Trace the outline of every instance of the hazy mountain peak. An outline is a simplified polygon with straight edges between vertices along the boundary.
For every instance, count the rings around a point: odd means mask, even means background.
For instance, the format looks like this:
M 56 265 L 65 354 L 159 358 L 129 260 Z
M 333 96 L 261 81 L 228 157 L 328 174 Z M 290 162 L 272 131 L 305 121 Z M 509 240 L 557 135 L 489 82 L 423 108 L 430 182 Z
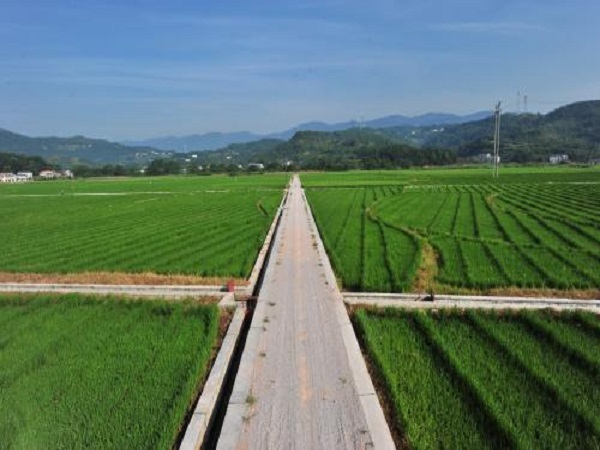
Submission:
M 285 140 L 289 139 L 298 131 L 319 131 L 324 132 L 341 131 L 361 126 L 372 128 L 384 128 L 400 126 L 425 126 L 451 124 L 456 124 L 483 119 L 492 113 L 487 112 L 479 112 L 463 116 L 447 113 L 428 113 L 412 117 L 401 115 L 391 115 L 371 120 L 361 121 L 352 120 L 344 122 L 328 123 L 321 121 L 311 121 L 302 123 L 284 131 L 261 135 L 246 131 L 234 132 L 209 132 L 201 134 L 193 134 L 182 136 L 170 136 L 160 137 L 143 140 L 137 140 L 123 141 L 125 145 L 151 146 L 163 150 L 173 150 L 177 152 L 215 150 L 233 144 L 257 141 L 263 139 L 280 139 Z

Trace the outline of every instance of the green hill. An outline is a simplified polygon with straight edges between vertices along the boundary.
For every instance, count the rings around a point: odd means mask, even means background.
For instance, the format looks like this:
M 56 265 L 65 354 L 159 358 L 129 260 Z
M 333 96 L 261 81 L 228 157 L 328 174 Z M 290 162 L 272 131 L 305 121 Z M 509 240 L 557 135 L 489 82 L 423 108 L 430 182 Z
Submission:
M 279 167 L 289 161 L 304 169 L 333 169 L 391 167 L 400 167 L 412 165 L 436 165 L 453 163 L 457 161 L 471 161 L 474 156 L 492 151 L 494 122 L 492 118 L 456 125 L 417 127 L 396 127 L 376 129 L 360 128 L 330 132 L 302 131 L 296 133 L 289 141 L 263 140 L 245 144 L 235 144 L 220 150 L 200 153 L 199 159 L 203 164 L 218 165 L 244 165 L 252 162 Z M 503 162 L 547 162 L 549 155 L 557 153 L 569 155 L 571 161 L 588 162 L 591 158 L 600 158 L 600 101 L 586 101 L 564 106 L 546 115 L 534 114 L 503 114 L 501 125 L 501 154 Z
M 10 153 L 6 153 L 0 152 L 0 172 L 16 173 L 19 172 L 32 172 L 37 175 L 41 170 L 49 168 L 50 166 L 44 159 L 38 156 L 33 156 Z
M 48 137 L 28 137 L 5 130 L 0 129 L 0 152 L 40 156 L 50 163 L 66 166 L 81 164 L 101 165 L 106 164 L 144 164 L 154 158 L 167 155 L 167 153 L 150 147 L 130 147 L 100 139 L 94 139 L 78 136 L 68 138 Z
M 306 169 L 326 169 L 333 170 L 381 168 L 387 167 L 391 168 L 418 165 L 449 164 L 455 162 L 456 158 L 453 151 L 434 149 L 421 149 L 398 141 L 385 135 L 382 130 L 363 128 L 354 128 L 348 130 L 331 132 L 299 131 L 288 141 L 263 140 L 245 144 L 235 144 L 220 150 L 203 152 L 198 155 L 198 162 L 212 167 L 244 165 L 251 163 L 263 163 L 266 167 L 278 168 L 285 167 L 290 163 L 295 167 Z
M 508 162 L 547 161 L 549 155 L 557 153 L 568 154 L 571 160 L 585 162 L 592 158 L 600 158 L 600 101 L 595 100 L 575 103 L 559 108 L 545 115 L 533 114 L 503 114 L 501 120 L 501 146 L 500 150 L 503 160 Z M 417 146 L 447 148 L 457 151 L 459 157 L 467 157 L 491 151 L 494 126 L 494 117 L 458 125 L 452 125 L 441 128 L 429 127 L 414 128 L 400 127 L 385 129 L 384 134 L 391 139 L 397 139 Z

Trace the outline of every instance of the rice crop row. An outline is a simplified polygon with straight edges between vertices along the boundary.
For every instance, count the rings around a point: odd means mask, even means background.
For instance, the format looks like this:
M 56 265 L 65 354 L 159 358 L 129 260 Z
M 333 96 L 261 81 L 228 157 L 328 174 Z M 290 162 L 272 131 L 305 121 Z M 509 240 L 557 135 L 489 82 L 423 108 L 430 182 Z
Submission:
M 279 173 L 281 174 L 256 174 L 246 175 L 241 174 L 234 176 L 222 175 L 200 176 L 123 177 L 78 179 L 74 180 L 56 180 L 49 182 L 38 182 L 19 185 L 11 184 L 0 185 L 0 193 L 8 195 L 42 195 L 46 196 L 76 194 L 87 194 L 108 193 L 115 194 L 170 193 L 189 193 L 244 190 L 279 190 L 285 185 L 289 178 L 289 174 Z
M 217 339 L 219 311 L 215 306 L 124 300 L 78 296 L 46 296 L 24 297 L 14 295 L 0 297 L 0 322 L 3 326 L 0 341 L 0 448 L 54 449 L 61 448 L 172 448 L 180 431 L 186 414 L 199 390 Z
M 382 186 L 372 187 L 315 188 L 307 190 L 323 237 L 342 235 L 329 227 L 336 219 L 326 212 L 331 204 L 345 217 L 353 216 L 357 224 L 362 213 L 366 237 L 354 235 L 338 241 L 335 247 L 326 246 L 334 259 L 344 261 L 334 265 L 346 288 L 374 291 L 399 291 L 409 289 L 415 271 L 404 272 L 401 282 L 394 281 L 393 276 L 401 258 L 416 258 L 399 264 L 409 267 L 419 267 L 421 251 L 405 251 L 401 244 L 388 244 L 387 236 L 403 235 L 407 246 L 409 241 L 426 242 L 436 250 L 438 267 L 436 283 L 446 291 L 456 288 L 486 290 L 503 287 L 567 289 L 597 289 L 600 285 L 600 213 L 594 200 L 600 192 L 600 183 L 582 182 L 585 177 L 564 173 L 561 183 L 547 183 L 545 174 L 532 174 L 529 181 L 493 183 L 443 185 L 447 175 L 439 174 L 439 184 L 409 184 L 394 190 L 385 190 Z M 365 197 L 363 211 L 345 209 L 341 212 L 347 196 L 354 196 L 361 191 Z M 358 238 L 364 256 L 359 260 L 357 254 L 343 267 L 348 254 L 343 246 L 353 246 Z M 348 273 L 360 265 L 363 274 L 361 283 Z M 376 185 L 379 175 L 372 174 L 372 184 Z M 436 181 L 433 172 L 427 174 L 430 182 Z M 366 281 L 371 270 L 374 274 Z
M 413 231 L 429 241 L 437 251 L 440 265 L 438 282 L 452 286 L 481 289 L 510 286 L 567 289 L 592 289 L 600 286 L 600 229 L 595 221 L 596 210 L 589 208 L 584 225 L 574 221 L 563 211 L 568 210 L 568 203 L 562 209 L 559 204 L 550 216 L 550 210 L 540 211 L 537 198 L 543 196 L 536 188 L 545 185 L 530 184 L 527 189 L 528 199 L 522 198 L 521 188 L 505 184 L 502 189 L 490 194 L 467 192 L 434 193 L 412 189 L 379 201 L 378 210 L 381 220 Z M 590 198 L 598 194 L 598 186 L 593 184 L 578 185 L 578 193 L 587 192 Z
M 40 273 L 107 272 L 151 272 L 163 274 L 246 277 L 261 246 L 281 198 L 281 191 L 276 189 L 231 189 L 223 192 L 178 192 L 162 194 L 125 193 L 121 195 L 108 195 L 102 192 L 92 196 L 66 195 L 40 196 L 0 196 L 0 204 L 4 213 L 0 228 L 0 235 L 8 237 L 0 249 L 0 271 Z
M 442 190 L 454 186 L 487 186 L 492 184 L 491 171 L 487 168 L 445 168 L 443 169 L 385 170 L 373 171 L 354 171 L 330 173 L 318 172 L 302 174 L 303 185 L 308 188 L 319 187 L 338 187 L 391 186 L 399 187 L 406 186 L 417 186 Z M 530 184 L 533 178 L 539 183 L 559 185 L 573 183 L 597 183 L 600 172 L 600 168 L 596 167 L 586 168 L 564 167 L 543 167 L 503 167 L 501 176 L 497 180 L 493 180 L 493 185 L 518 184 Z
M 403 230 L 390 226 L 377 218 L 378 201 L 395 193 L 388 190 L 368 188 L 358 188 L 349 190 L 329 189 L 308 190 L 307 195 L 323 240 L 335 271 L 341 276 L 343 287 L 349 290 L 376 291 L 402 291 L 409 290 L 418 265 L 421 246 L 416 238 Z
M 525 312 L 508 312 L 456 311 L 434 312 L 391 310 L 357 310 L 354 316 L 356 328 L 377 373 L 393 411 L 395 427 L 410 448 L 597 448 L 600 444 L 600 400 L 597 387 L 600 361 L 597 351 L 600 336 L 588 330 L 600 324 L 597 316 L 579 313 L 562 316 L 547 311 Z M 579 344 L 576 337 L 584 333 L 590 346 Z M 581 322 L 594 324 L 582 331 Z

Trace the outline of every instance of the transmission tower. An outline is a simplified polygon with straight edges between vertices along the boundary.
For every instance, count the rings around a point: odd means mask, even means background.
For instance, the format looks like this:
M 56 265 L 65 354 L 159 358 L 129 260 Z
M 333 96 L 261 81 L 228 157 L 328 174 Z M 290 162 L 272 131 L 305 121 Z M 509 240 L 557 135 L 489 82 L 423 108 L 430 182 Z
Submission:
M 494 142 L 493 165 L 493 177 L 498 177 L 499 166 L 500 158 L 499 152 L 500 136 L 500 131 L 501 109 L 501 102 L 499 101 L 496 105 L 494 112 L 495 114 L 495 119 Z

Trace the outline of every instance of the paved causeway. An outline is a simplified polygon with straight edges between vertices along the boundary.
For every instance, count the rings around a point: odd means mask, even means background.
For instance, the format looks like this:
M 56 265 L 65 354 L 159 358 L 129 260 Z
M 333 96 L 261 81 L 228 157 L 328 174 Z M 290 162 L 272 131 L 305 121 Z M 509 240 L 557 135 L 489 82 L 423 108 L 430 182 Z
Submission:
M 218 444 L 218 449 L 324 449 L 393 448 L 389 432 L 356 345 L 340 295 L 309 210 L 299 179 L 295 177 L 292 182 L 262 286 Z

